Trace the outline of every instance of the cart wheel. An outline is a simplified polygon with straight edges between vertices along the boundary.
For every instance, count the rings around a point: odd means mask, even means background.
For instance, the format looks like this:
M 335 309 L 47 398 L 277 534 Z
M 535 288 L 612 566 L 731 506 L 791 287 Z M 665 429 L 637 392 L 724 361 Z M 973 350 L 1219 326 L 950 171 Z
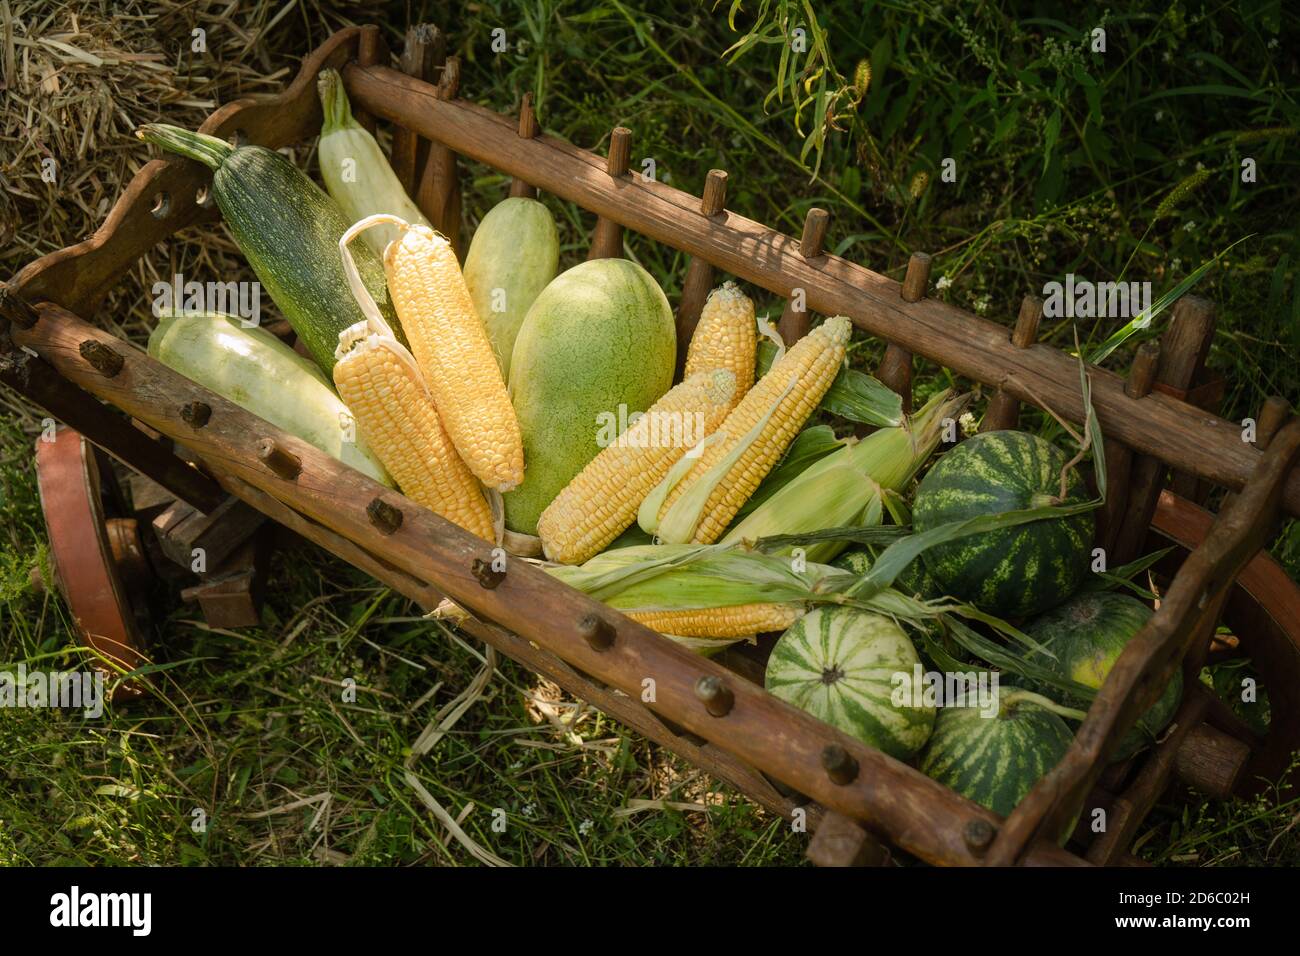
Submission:
M 1253 795 L 1279 780 L 1291 765 L 1292 756 L 1300 747 L 1300 588 L 1267 552 L 1260 552 L 1246 567 L 1231 589 L 1222 620 L 1230 629 L 1240 655 L 1250 657 L 1255 671 L 1262 675 L 1270 700 L 1270 720 L 1267 734 L 1261 738 L 1244 732 L 1240 726 L 1219 726 L 1251 746 L 1252 753 L 1235 791 L 1238 796 Z M 1201 545 L 1214 519 L 1213 513 L 1169 491 L 1163 491 L 1151 524 L 1156 533 L 1189 550 Z M 1292 783 L 1300 783 L 1300 769 L 1289 774 Z M 1219 723 L 1211 713 L 1210 723 Z
M 52 440 L 38 439 L 36 446 L 36 467 L 39 490 L 58 587 L 72 613 L 84 644 L 119 668 L 130 671 L 145 664 L 143 633 L 144 602 L 138 599 L 133 607 L 130 594 L 144 585 L 150 573 L 134 518 L 110 518 L 106 516 L 104 478 L 112 482 L 111 474 L 102 476 L 97 450 L 76 431 L 59 426 Z M 145 690 L 141 681 L 120 682 L 114 692 L 114 701 L 141 697 Z M 120 491 L 113 482 L 107 490 L 109 500 L 120 500 Z M 95 665 L 110 679 L 119 676 L 101 664 Z

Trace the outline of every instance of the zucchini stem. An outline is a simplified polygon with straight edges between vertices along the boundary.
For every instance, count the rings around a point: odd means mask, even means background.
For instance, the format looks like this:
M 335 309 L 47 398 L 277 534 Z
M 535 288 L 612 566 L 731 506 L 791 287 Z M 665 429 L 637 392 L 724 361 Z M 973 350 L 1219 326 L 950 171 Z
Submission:
M 321 133 L 327 135 L 334 132 L 360 126 L 355 122 L 350 109 L 350 103 L 343 86 L 340 74 L 334 69 L 324 69 L 318 76 L 318 93 L 322 103 L 324 118 Z
M 187 130 L 168 124 L 146 124 L 136 129 L 136 137 L 159 146 L 163 149 L 203 163 L 215 172 L 236 148 L 225 141 L 211 135 Z
M 1020 703 L 1031 703 L 1065 718 L 1077 721 L 1085 720 L 1086 713 L 1077 709 L 1062 706 L 1042 695 L 1026 690 L 1016 689 L 1000 696 L 999 714 L 1013 709 Z

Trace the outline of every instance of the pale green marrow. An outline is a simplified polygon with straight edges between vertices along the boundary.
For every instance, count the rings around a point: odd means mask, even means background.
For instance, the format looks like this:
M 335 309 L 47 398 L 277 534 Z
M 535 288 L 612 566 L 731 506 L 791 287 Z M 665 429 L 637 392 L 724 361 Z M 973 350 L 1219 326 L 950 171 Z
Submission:
M 529 309 L 540 293 L 557 275 L 559 251 L 558 233 L 552 215 L 541 202 L 531 198 L 511 197 L 497 204 L 484 217 L 473 237 L 464 263 L 464 275 L 476 310 L 486 329 L 503 376 L 508 380 L 512 351 L 520 328 Z
M 260 327 L 245 327 L 240 319 L 220 313 L 165 313 L 149 337 L 148 352 L 154 358 L 188 378 L 376 480 L 392 487 L 392 479 L 359 437 L 349 411 L 316 365 Z

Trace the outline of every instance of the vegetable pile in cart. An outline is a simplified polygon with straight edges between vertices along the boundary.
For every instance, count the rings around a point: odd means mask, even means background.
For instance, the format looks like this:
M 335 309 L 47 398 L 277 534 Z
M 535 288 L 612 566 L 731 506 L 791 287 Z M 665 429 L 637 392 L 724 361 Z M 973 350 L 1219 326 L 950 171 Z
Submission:
M 152 356 L 461 527 L 704 655 L 741 641 L 774 640 L 765 681 L 773 694 L 1005 815 L 1060 758 L 1106 673 L 1152 612 L 1138 576 L 1158 555 L 1103 574 L 1092 573 L 1093 512 L 1103 500 L 1080 470 L 1089 450 L 1102 475 L 1100 434 L 1094 416 L 1068 449 L 1020 431 L 988 431 L 961 441 L 969 397 L 942 388 L 910 415 L 895 393 L 849 364 L 854 326 L 843 316 L 828 317 L 796 342 L 784 342 L 743 288 L 728 280 L 708 296 L 678 372 L 673 307 L 653 276 L 626 259 L 593 259 L 560 273 L 557 227 L 543 202 L 508 198 L 483 218 L 461 266 L 448 239 L 434 231 L 410 200 L 371 134 L 353 120 L 339 75 L 326 69 L 318 79 L 325 120 L 319 144 L 323 190 L 278 153 L 164 125 L 143 126 L 139 137 L 213 168 L 213 194 L 234 238 L 309 355 L 232 316 L 179 311 L 163 316 L 148 343 Z M 1176 679 L 1118 748 L 1122 759 L 1150 744 L 1172 719 L 1182 691 Z

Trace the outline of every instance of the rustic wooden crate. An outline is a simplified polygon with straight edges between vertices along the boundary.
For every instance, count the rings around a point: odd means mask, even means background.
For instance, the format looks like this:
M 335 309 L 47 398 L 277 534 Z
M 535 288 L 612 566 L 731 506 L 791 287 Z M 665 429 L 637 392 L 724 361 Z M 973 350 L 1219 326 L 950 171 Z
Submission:
M 1100 534 L 1115 563 L 1142 550 L 1152 535 L 1190 552 L 1172 564 L 1160 608 L 1113 668 L 1064 759 L 1006 820 L 762 691 L 761 663 L 741 652 L 705 660 L 519 560 L 501 577 L 479 573 L 492 547 L 155 362 L 137 348 L 88 323 L 113 283 L 144 253 L 181 227 L 215 218 L 201 165 L 173 157 L 151 162 L 137 174 L 94 237 L 32 263 L 0 290 L 0 379 L 202 513 L 235 497 L 432 610 L 445 594 L 475 614 L 464 629 L 745 792 L 754 800 L 817 831 L 808 854 L 822 864 L 883 862 L 892 846 L 935 865 L 1134 863 L 1127 851 L 1143 818 L 1175 775 L 1215 795 L 1240 792 L 1283 771 L 1300 733 L 1300 591 L 1261 550 L 1281 514 L 1300 515 L 1300 423 L 1276 400 L 1260 411 L 1257 443 L 1243 443 L 1238 426 L 1207 412 L 1203 362 L 1214 321 L 1209 304 L 1185 296 L 1161 344 L 1142 347 L 1127 378 L 1092 368 L 1093 402 L 1107 436 L 1110 495 Z M 298 77 L 282 95 L 230 103 L 208 118 L 202 131 L 277 147 L 314 137 L 321 120 L 313 79 L 325 65 L 340 69 L 359 120 L 394 122 L 393 167 L 436 227 L 460 243 L 459 156 L 477 160 L 513 177 L 512 196 L 544 190 L 598 215 L 590 257 L 619 255 L 625 228 L 690 254 L 677 315 L 679 342 L 686 342 L 717 269 L 787 298 L 802 288 L 807 309 L 787 308 L 780 325 L 791 339 L 808 330 L 808 311 L 844 314 L 889 345 L 877 375 L 910 402 L 912 356 L 919 355 L 996 390 L 984 427 L 1015 427 L 1020 401 L 1046 405 L 1077 424 L 1083 417 L 1077 366 L 1070 356 L 1034 341 L 1042 304 L 1027 296 L 1014 331 L 926 297 L 930 257 L 915 253 L 901 284 L 822 250 L 828 214 L 813 209 L 798 240 L 725 209 L 726 172 L 709 171 L 702 199 L 627 172 L 632 132 L 616 128 L 604 158 L 544 134 L 526 94 L 517 117 L 504 117 L 457 97 L 461 71 L 434 28 L 411 29 L 397 70 L 375 27 L 343 29 L 305 59 Z M 1268 736 L 1258 740 L 1196 679 L 1224 610 L 1243 647 L 1268 675 L 1274 715 Z M 1180 666 L 1190 689 L 1166 738 L 1136 761 L 1108 768 L 1105 757 Z M 1085 828 L 1086 860 L 1046 839 L 1082 808 L 1105 807 L 1110 826 L 1095 839 Z M 109 405 L 176 443 L 203 466 L 196 470 Z M 1231 492 L 1217 517 L 1194 503 L 1213 484 Z M 655 700 L 641 701 L 644 678 L 655 680 Z

